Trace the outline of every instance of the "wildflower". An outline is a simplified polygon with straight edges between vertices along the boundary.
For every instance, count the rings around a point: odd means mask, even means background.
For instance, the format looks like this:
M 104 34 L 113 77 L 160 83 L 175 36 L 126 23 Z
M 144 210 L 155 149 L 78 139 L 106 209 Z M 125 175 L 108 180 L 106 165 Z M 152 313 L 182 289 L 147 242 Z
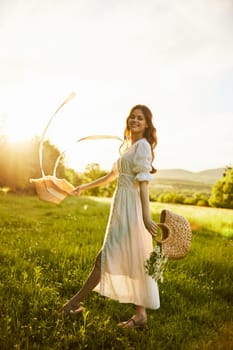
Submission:
M 145 269 L 147 274 L 153 278 L 156 282 L 160 280 L 162 283 L 163 281 L 163 274 L 168 258 L 169 257 L 165 256 L 162 250 L 161 245 L 156 245 L 156 246 L 151 253 L 149 259 L 146 260 L 145 265 Z

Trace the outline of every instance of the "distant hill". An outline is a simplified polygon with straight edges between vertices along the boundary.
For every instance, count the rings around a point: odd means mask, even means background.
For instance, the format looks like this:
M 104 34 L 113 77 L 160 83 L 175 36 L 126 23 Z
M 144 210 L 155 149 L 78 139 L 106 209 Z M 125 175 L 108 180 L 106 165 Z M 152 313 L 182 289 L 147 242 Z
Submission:
M 224 168 L 218 168 L 214 169 L 209 169 L 198 172 L 193 172 L 181 169 L 162 169 L 158 170 L 155 176 L 155 182 L 159 182 L 161 180 L 174 180 L 195 182 L 209 184 L 211 185 L 221 178 L 224 172 Z

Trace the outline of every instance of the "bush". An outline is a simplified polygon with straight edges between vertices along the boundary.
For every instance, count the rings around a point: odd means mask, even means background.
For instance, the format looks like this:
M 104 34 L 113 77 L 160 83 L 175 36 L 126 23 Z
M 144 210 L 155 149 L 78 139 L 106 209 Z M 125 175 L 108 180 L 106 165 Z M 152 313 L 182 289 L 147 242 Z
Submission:
M 208 199 L 209 201 L 209 196 L 207 193 L 195 192 L 196 193 L 188 192 L 164 192 L 166 191 L 158 193 L 154 193 L 150 195 L 150 200 L 165 203 L 184 204 L 188 205 L 207 206 L 209 206 Z
M 224 172 L 223 176 L 213 187 L 211 196 L 209 200 L 209 202 L 210 206 L 215 207 L 233 209 L 233 168 L 229 167 L 227 167 Z

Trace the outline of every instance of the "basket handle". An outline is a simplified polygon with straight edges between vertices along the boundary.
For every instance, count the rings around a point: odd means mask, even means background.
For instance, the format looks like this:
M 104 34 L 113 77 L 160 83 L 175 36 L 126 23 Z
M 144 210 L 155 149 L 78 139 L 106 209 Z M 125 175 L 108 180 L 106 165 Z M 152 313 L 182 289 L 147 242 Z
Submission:
M 43 179 L 45 176 L 45 174 L 43 168 L 43 162 L 42 157 L 43 159 L 43 144 L 46 133 L 48 128 L 56 114 L 59 112 L 62 107 L 73 99 L 76 95 L 75 91 L 74 93 L 73 91 L 72 93 L 68 95 L 68 96 L 56 110 L 53 114 L 51 118 L 49 120 L 42 134 L 39 146 L 39 162 L 42 175 Z
M 162 233 L 161 234 L 161 239 L 159 240 L 155 238 L 154 239 L 157 244 L 161 244 L 162 243 L 167 239 L 168 239 L 170 230 L 169 231 L 169 226 L 168 228 L 167 224 L 163 223 L 157 223 L 157 224 L 160 228 Z

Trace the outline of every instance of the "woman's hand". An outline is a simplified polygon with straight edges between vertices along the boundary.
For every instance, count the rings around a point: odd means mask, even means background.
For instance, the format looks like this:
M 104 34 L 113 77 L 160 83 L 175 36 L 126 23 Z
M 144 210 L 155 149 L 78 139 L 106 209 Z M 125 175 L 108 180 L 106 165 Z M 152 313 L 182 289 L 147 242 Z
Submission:
M 79 196 L 84 189 L 84 185 L 81 185 L 77 187 L 69 194 L 72 196 Z
M 156 237 L 158 232 L 159 226 L 150 218 L 148 218 L 144 220 L 144 223 L 146 228 L 152 236 L 152 237 Z
M 82 191 L 90 189 L 103 185 L 105 185 L 113 181 L 116 177 L 116 175 L 114 171 L 112 170 L 111 172 L 106 175 L 91 182 L 78 186 L 70 193 L 68 193 L 72 196 L 78 196 L 80 195 Z

